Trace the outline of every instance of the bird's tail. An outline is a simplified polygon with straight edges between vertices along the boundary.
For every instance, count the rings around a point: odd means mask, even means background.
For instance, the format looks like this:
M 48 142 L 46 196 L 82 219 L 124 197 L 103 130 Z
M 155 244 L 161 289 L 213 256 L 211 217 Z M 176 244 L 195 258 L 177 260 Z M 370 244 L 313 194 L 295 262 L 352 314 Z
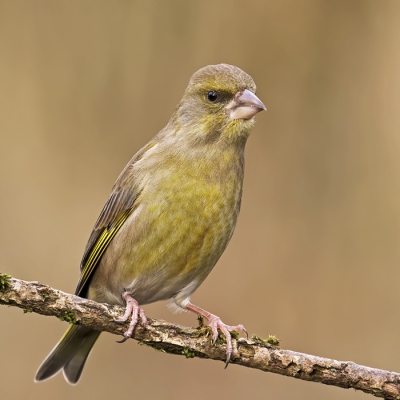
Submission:
M 45 380 L 56 374 L 62 369 L 64 376 L 68 383 L 75 384 L 78 382 L 87 358 L 92 348 L 100 333 L 89 328 L 77 325 L 71 325 L 59 342 L 43 362 L 36 373 L 35 382 Z

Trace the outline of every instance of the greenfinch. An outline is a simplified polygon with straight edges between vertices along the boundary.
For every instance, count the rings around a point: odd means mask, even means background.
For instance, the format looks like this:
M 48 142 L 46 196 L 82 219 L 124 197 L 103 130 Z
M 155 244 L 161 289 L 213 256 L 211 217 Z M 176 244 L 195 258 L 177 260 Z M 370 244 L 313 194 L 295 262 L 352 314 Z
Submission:
M 191 303 L 190 297 L 209 274 L 227 246 L 232 236 L 240 210 L 244 169 L 244 150 L 247 139 L 254 124 L 254 116 L 266 108 L 256 95 L 256 85 L 248 74 L 233 65 L 220 64 L 207 66 L 197 71 L 191 78 L 184 94 L 167 125 L 131 159 L 118 178 L 89 238 L 81 263 L 81 273 L 75 294 L 95 301 L 126 306 L 126 312 L 116 322 L 130 321 L 129 329 L 125 332 L 123 341 L 130 338 L 138 321 L 146 327 L 146 318 L 142 305 L 168 299 L 177 308 L 191 311 L 205 318 L 212 330 L 214 343 L 218 336 L 218 328 L 226 336 L 228 365 L 233 350 L 230 330 L 247 333 L 243 325 L 229 326 L 223 323 L 220 318 Z M 87 358 L 100 333 L 81 325 L 71 325 L 59 342 L 37 370 L 35 382 L 52 377 L 62 369 L 65 378 L 71 385 L 78 382 Z

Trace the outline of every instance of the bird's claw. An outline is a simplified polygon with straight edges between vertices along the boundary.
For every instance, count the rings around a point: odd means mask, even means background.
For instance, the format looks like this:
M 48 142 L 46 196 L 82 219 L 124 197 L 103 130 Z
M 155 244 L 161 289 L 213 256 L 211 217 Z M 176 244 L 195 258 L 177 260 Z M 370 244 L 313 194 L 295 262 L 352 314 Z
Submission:
M 227 356 L 225 364 L 225 368 L 227 367 L 230 361 L 231 357 L 233 351 L 232 338 L 230 331 L 234 331 L 243 332 L 248 336 L 247 332 L 243 325 L 230 326 L 223 323 L 219 317 L 215 315 L 210 313 L 203 309 L 189 302 L 185 307 L 188 310 L 193 312 L 207 320 L 210 327 L 212 331 L 212 339 L 214 344 L 218 338 L 218 328 L 225 335 L 227 348 L 226 351 Z
M 230 361 L 233 350 L 232 339 L 231 331 L 244 332 L 248 338 L 248 333 L 242 324 L 234 326 L 230 326 L 223 323 L 219 317 L 212 315 L 208 321 L 211 329 L 213 333 L 212 340 L 214 345 L 218 337 L 219 333 L 218 332 L 218 328 L 224 334 L 226 341 L 226 347 L 227 345 L 226 352 L 227 356 L 225 364 L 226 369 Z
M 126 302 L 126 308 L 125 313 L 122 317 L 113 319 L 115 320 L 113 321 L 121 323 L 127 321 L 130 316 L 131 320 L 128 330 L 124 334 L 124 338 L 116 343 L 124 343 L 127 339 L 131 338 L 134 330 L 137 324 L 140 316 L 142 325 L 145 326 L 147 323 L 147 319 L 145 315 L 144 310 L 140 307 L 138 302 L 127 293 L 124 293 L 123 296 Z
M 118 343 L 123 343 L 128 340 L 128 339 L 129 338 L 124 336 L 124 338 L 120 340 L 115 341 Z

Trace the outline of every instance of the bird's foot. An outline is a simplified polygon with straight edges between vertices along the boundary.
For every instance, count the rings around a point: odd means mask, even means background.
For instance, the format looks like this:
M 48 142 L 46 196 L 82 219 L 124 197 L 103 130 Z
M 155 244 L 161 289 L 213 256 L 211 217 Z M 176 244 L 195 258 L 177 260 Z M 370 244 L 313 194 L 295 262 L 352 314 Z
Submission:
M 213 333 L 212 339 L 214 344 L 218 338 L 218 330 L 219 328 L 226 338 L 226 352 L 227 356 L 225 365 L 225 369 L 227 367 L 230 361 L 233 350 L 232 339 L 231 331 L 246 333 L 247 337 L 248 336 L 247 332 L 243 325 L 241 324 L 235 326 L 231 326 L 224 323 L 221 320 L 218 316 L 211 314 L 209 319 L 207 318 L 209 325 Z
M 226 339 L 226 352 L 227 356 L 225 365 L 225 369 L 227 367 L 230 361 L 233 350 L 232 339 L 231 331 L 235 331 L 243 333 L 248 337 L 248 333 L 242 324 L 231 326 L 223 323 L 219 317 L 204 310 L 190 303 L 186 307 L 186 309 L 204 317 L 208 322 L 213 334 L 212 339 L 214 344 L 218 338 L 218 328 L 223 333 Z
M 124 334 L 124 338 L 116 342 L 121 343 L 132 337 L 133 332 L 138 322 L 140 315 L 141 322 L 144 327 L 147 323 L 147 319 L 145 315 L 144 310 L 140 307 L 138 302 L 132 297 L 128 293 L 124 293 L 122 297 L 123 297 L 126 302 L 126 309 L 125 313 L 122 317 L 114 319 L 115 322 L 126 322 L 131 316 L 131 321 L 128 330 Z

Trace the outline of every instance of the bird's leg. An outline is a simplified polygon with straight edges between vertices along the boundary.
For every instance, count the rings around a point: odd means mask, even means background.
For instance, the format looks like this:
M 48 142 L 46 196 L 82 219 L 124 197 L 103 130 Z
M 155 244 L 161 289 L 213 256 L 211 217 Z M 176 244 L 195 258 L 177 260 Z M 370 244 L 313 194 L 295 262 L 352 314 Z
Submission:
M 113 320 L 116 322 L 123 322 L 127 321 L 130 316 L 131 320 L 128 330 L 124 334 L 124 339 L 123 339 L 117 343 L 124 343 L 127 339 L 131 338 L 135 327 L 137 326 L 139 316 L 140 316 L 142 325 L 145 326 L 147 323 L 147 319 L 145 315 L 144 310 L 140 307 L 138 302 L 126 292 L 122 296 L 126 302 L 126 309 L 125 314 L 121 317 Z
M 208 325 L 211 327 L 213 334 L 213 343 L 215 343 L 218 337 L 218 327 L 225 336 L 226 340 L 227 347 L 226 352 L 227 356 L 226 360 L 225 369 L 228 365 L 233 351 L 232 340 L 231 336 L 230 331 L 234 331 L 243 332 L 248 336 L 247 332 L 243 325 L 241 324 L 234 326 L 230 326 L 223 323 L 219 317 L 215 315 L 210 313 L 203 309 L 194 305 L 189 302 L 185 308 L 203 317 L 208 321 Z

